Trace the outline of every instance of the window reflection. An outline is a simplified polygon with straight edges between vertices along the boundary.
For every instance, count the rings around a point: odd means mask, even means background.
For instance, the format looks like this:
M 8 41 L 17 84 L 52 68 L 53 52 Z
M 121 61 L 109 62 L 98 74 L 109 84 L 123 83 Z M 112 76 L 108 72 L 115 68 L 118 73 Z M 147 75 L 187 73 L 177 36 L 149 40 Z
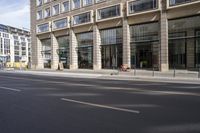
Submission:
M 90 32 L 86 33 L 81 33 L 77 34 L 78 47 L 77 51 L 78 49 L 78 64 L 79 68 L 90 69 L 94 68 L 93 67 L 93 32 Z

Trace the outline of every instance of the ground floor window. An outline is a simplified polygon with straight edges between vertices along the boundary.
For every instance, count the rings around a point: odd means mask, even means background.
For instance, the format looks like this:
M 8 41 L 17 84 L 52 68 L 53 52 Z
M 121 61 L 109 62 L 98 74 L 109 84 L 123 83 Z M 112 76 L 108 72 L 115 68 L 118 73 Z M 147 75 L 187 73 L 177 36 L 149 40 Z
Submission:
M 153 22 L 155 23 L 151 23 L 136 25 L 130 26 L 131 44 L 131 67 L 133 68 L 137 67 L 136 68 L 146 69 L 154 67 L 158 68 L 159 62 L 159 35 L 158 30 L 159 32 L 159 26 L 158 22 Z
M 110 68 L 114 69 L 115 67 L 115 69 L 120 67 L 122 64 L 122 44 L 117 44 L 113 45 L 102 45 L 101 47 L 102 51 L 101 49 L 102 55 L 102 68 L 106 69 L 110 69 Z
M 122 29 L 121 27 L 117 27 L 119 28 L 105 29 L 100 31 L 101 39 L 101 45 L 102 63 L 102 68 L 105 69 L 113 69 L 120 68 L 122 64 L 122 60 L 123 54 L 122 55 L 123 50 L 122 46 L 123 40 L 123 36 Z
M 186 32 L 181 32 L 177 33 L 170 33 L 169 36 L 170 40 L 169 38 L 169 67 L 172 68 L 185 69 L 186 67 L 186 43 L 187 45 L 186 41 L 188 40 L 185 39 L 186 35 Z M 182 38 L 184 39 L 181 39 Z
M 198 67 L 199 61 L 199 36 L 200 22 L 200 16 L 192 16 L 194 17 L 181 18 L 179 19 L 169 20 L 169 53 L 168 51 L 169 57 L 169 66 L 170 68 L 187 69 L 191 69 L 197 67 Z
M 41 40 L 42 47 L 42 51 L 41 51 L 43 59 L 44 64 L 44 68 L 51 68 L 51 39 L 45 39 Z
M 196 67 L 198 67 L 199 69 L 200 65 L 200 30 L 197 30 L 196 33 Z
M 63 67 L 66 69 L 67 68 L 69 68 L 70 62 L 70 51 L 69 47 L 70 49 L 69 44 L 69 36 L 60 36 L 62 37 L 57 37 L 57 41 L 59 46 L 58 52 L 57 50 L 59 57 L 59 62 L 62 63 L 63 63 Z
M 78 53 L 78 67 L 82 69 L 92 69 L 93 67 L 93 32 L 89 32 L 85 33 L 80 33 L 76 35 L 78 43 L 78 49 L 77 47 Z

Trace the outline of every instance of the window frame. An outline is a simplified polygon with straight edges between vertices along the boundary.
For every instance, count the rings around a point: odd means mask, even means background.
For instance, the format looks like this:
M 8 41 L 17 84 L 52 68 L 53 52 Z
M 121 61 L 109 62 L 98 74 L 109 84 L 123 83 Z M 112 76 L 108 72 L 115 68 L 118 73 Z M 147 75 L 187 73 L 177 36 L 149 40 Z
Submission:
M 106 21 L 114 19 L 121 18 L 123 17 L 122 6 L 123 8 L 122 3 L 119 3 L 117 4 L 106 6 L 105 7 L 96 9 L 95 13 L 96 11 L 96 17 L 95 15 L 96 22 L 99 22 Z M 99 15 L 99 10 L 105 9 L 110 7 L 114 7 L 115 6 L 119 6 L 120 10 L 120 15 L 118 16 L 108 18 L 102 19 L 98 19 Z
M 133 2 L 134 1 L 138 1 L 136 0 L 130 0 L 126 2 L 126 8 L 127 6 L 126 11 L 128 18 L 130 16 L 134 16 L 142 14 L 150 13 L 157 12 L 161 10 L 160 2 L 162 1 L 158 0 L 157 1 L 157 8 L 150 10 L 146 10 L 134 13 L 130 13 L 129 11 L 130 7 L 129 9 L 129 3 Z
M 58 19 L 53 20 L 52 23 L 52 31 L 56 31 L 70 28 L 70 23 L 69 25 L 70 21 L 69 22 L 70 18 L 69 20 L 70 17 L 68 15 L 67 17 L 63 17 Z M 67 26 L 62 28 L 54 28 L 55 25 L 54 24 L 55 21 L 64 20 L 62 19 L 67 19 Z
M 71 23 L 72 27 L 80 26 L 90 24 L 94 22 L 93 17 L 93 10 L 90 10 L 88 11 L 76 14 L 72 16 L 71 17 Z M 74 17 L 82 14 L 86 14 L 84 13 L 90 13 L 90 22 L 80 23 L 82 24 L 74 24 Z
M 60 3 L 55 3 L 57 4 L 53 4 L 51 8 L 53 10 L 51 11 L 52 13 L 51 12 L 52 16 L 55 16 L 60 14 L 61 12 L 61 10 Z M 55 8 L 53 7 L 58 6 L 59 10 L 58 8 L 58 12 L 59 13 L 55 14 Z

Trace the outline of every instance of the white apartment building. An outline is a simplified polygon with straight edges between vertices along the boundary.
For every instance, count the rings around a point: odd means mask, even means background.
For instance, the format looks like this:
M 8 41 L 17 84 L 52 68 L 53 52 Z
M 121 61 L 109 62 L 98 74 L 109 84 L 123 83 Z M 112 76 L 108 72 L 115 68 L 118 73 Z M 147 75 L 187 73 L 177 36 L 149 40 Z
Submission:
M 31 55 L 30 32 L 20 29 L 4 25 L 0 24 L 0 60 L 1 62 L 9 64 L 10 67 L 15 67 L 15 64 L 20 62 L 24 64 L 24 65 L 28 65 L 31 59 Z

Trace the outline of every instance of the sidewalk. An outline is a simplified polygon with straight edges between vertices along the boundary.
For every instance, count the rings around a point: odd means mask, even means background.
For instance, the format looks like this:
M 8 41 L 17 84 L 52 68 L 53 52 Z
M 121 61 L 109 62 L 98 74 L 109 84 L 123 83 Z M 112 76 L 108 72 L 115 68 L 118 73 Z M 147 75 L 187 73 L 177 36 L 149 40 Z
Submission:
M 29 74 L 36 75 L 52 76 L 59 77 L 86 78 L 108 79 L 119 80 L 141 80 L 150 81 L 169 82 L 181 82 L 186 83 L 184 82 L 195 83 L 199 83 L 200 85 L 200 78 L 198 78 L 199 74 L 198 76 L 199 73 L 194 71 L 178 70 L 175 71 L 175 75 L 173 70 L 171 70 L 167 72 L 163 72 L 155 71 L 156 72 L 145 70 L 132 70 L 128 72 L 120 72 L 117 70 L 97 70 L 99 71 L 93 70 L 84 69 L 74 70 L 67 70 L 59 71 L 48 69 L 45 69 L 41 70 L 6 70 L 6 72 L 13 73 Z

